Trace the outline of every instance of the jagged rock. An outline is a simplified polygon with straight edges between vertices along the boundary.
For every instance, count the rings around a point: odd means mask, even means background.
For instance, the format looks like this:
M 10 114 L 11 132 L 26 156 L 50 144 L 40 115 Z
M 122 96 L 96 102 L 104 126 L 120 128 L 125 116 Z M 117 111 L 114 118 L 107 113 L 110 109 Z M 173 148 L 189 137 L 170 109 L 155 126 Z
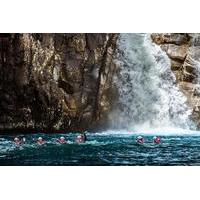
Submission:
M 186 96 L 188 100 L 188 103 L 192 106 L 193 110 L 192 118 L 196 121 L 199 128 L 200 126 L 200 94 L 199 90 L 200 60 L 200 34 L 182 34 L 176 33 L 170 34 L 152 34 L 152 40 L 157 44 L 161 46 L 161 47 L 167 54 L 171 60 L 171 67 L 174 72 L 176 76 L 177 82 L 179 86 L 182 91 Z
M 172 58 L 171 63 L 171 69 L 174 70 L 172 71 L 181 70 L 182 64 L 183 63 L 177 60 L 173 60 Z
M 102 123 L 102 121 L 106 121 L 112 99 L 107 97 L 107 89 L 112 90 L 112 75 L 115 71 L 116 66 L 113 61 L 116 42 L 118 34 L 85 34 L 81 33 L 79 34 L 0 34 L 0 90 L 1 94 L 0 99 L 0 108 L 1 112 L 0 121 L 0 131 L 11 130 L 17 131 L 16 129 L 22 130 L 45 131 L 78 131 L 98 127 L 98 123 Z
M 153 40 L 156 44 L 165 44 L 163 43 L 168 44 L 166 43 L 179 45 L 183 44 L 187 44 L 190 38 L 189 37 L 187 34 L 184 34 L 170 33 L 154 34 L 156 33 L 152 34 L 151 36 Z
M 163 44 L 161 48 L 166 51 L 167 55 L 172 59 L 179 60 L 184 60 L 186 56 L 187 50 L 187 46 L 185 45 L 180 46 L 173 44 Z

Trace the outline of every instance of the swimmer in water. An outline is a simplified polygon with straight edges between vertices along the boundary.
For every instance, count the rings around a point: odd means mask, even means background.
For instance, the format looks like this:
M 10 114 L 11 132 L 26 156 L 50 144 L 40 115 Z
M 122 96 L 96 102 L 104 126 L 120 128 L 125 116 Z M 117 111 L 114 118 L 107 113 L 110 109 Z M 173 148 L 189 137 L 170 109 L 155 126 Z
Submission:
M 84 133 L 82 134 L 77 136 L 76 140 L 74 140 L 78 143 L 85 143 L 87 139 L 86 134 Z
M 75 140 L 77 144 L 78 143 L 82 143 L 83 142 L 82 137 L 81 135 L 78 135 Z
M 64 136 L 60 137 L 57 141 L 61 144 L 66 144 L 67 143 L 64 137 L 62 137 Z
M 20 139 L 17 137 L 14 138 L 14 142 L 16 145 L 20 145 L 21 143 Z
M 143 137 L 142 136 L 138 136 L 136 139 L 136 142 L 139 144 L 144 144 L 145 141 Z
M 155 136 L 154 138 L 153 136 L 153 142 L 156 144 L 160 144 L 161 142 L 161 138 L 159 136 Z
M 45 140 L 41 137 L 40 136 L 37 140 L 37 144 L 39 145 L 43 145 L 45 142 Z

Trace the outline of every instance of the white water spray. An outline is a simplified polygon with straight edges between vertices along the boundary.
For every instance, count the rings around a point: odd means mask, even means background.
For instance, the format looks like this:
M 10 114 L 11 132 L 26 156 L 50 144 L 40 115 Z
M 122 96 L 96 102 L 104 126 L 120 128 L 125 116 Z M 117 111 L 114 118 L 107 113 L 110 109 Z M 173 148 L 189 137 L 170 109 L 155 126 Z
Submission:
M 166 129 L 172 129 L 176 128 L 187 129 L 191 128 L 192 124 L 189 118 L 192 111 L 187 105 L 186 98 L 179 90 L 175 83 L 176 79 L 172 71 L 171 70 L 170 61 L 166 54 L 160 49 L 160 47 L 152 43 L 151 39 L 149 34 L 121 34 L 119 40 L 118 46 L 119 50 L 118 58 L 121 69 L 116 80 L 116 84 L 119 89 L 119 102 L 112 113 L 113 125 L 116 128 L 132 130 Z

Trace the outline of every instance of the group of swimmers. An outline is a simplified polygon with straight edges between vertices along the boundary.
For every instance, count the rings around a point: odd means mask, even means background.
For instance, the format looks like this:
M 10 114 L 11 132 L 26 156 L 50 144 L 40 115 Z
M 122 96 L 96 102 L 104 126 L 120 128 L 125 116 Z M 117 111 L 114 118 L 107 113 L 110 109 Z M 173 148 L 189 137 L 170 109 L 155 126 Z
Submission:
M 136 142 L 139 144 L 144 144 L 145 140 L 144 137 L 140 136 L 139 135 L 136 139 Z M 158 136 L 154 136 L 153 139 L 154 144 L 160 144 L 161 142 L 161 138 Z
M 85 133 L 78 135 L 75 140 L 76 143 L 85 143 L 87 141 L 87 137 Z M 15 137 L 14 139 L 14 143 L 17 145 L 21 145 L 25 143 L 26 142 L 26 138 L 24 137 L 20 139 L 21 138 Z M 136 139 L 136 143 L 140 144 L 144 144 L 145 142 L 145 141 L 144 137 L 140 136 L 139 135 Z M 64 138 L 66 137 L 61 136 L 61 137 L 57 139 L 57 142 L 61 144 L 65 144 L 68 143 L 66 139 Z M 155 136 L 154 138 L 153 136 L 153 142 L 156 144 L 160 144 L 161 142 L 161 138 L 159 136 Z M 37 142 L 38 145 L 42 145 L 46 143 L 45 139 L 41 138 L 43 137 L 38 137 Z
M 87 139 L 86 134 L 84 133 L 79 135 L 78 135 L 75 140 L 76 143 L 85 143 Z M 17 145 L 21 145 L 26 143 L 26 138 L 24 137 L 20 139 L 19 137 L 15 137 L 14 139 L 14 143 Z M 57 139 L 57 142 L 61 144 L 65 144 L 69 142 L 64 138 L 66 137 L 61 136 L 61 137 Z M 36 141 L 38 145 L 42 145 L 46 143 L 45 139 L 41 137 L 38 137 L 37 141 Z

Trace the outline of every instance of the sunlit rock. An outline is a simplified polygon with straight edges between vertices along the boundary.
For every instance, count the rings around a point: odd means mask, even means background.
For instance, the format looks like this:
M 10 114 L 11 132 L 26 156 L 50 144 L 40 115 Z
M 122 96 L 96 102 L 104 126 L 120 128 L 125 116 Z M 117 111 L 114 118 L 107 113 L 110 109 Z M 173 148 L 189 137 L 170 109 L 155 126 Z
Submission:
M 152 34 L 151 37 L 153 41 L 157 44 L 161 46 L 161 47 L 167 54 L 171 60 L 171 69 L 175 72 L 177 82 L 182 91 L 186 96 L 188 100 L 189 105 L 192 106 L 193 110 L 192 118 L 200 125 L 200 108 L 199 110 L 200 102 L 200 90 L 199 86 L 200 80 L 200 34 L 196 33 L 184 34 L 174 33 L 170 34 Z

